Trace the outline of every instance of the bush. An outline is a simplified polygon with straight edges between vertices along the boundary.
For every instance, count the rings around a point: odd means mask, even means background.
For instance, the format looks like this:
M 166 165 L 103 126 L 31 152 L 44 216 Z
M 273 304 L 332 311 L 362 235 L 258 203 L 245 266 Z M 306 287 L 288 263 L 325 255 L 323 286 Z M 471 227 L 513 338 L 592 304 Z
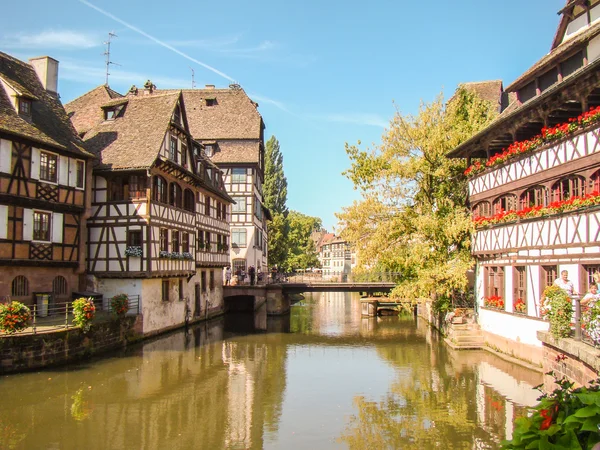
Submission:
M 76 300 L 72 302 L 73 316 L 73 322 L 76 326 L 80 326 L 84 332 L 90 331 L 91 323 L 95 316 L 96 310 L 94 303 L 92 298 L 83 298 L 83 297 Z
M 573 390 L 573 383 L 564 378 L 555 382 L 560 386 L 550 394 L 544 394 L 539 398 L 540 402 L 532 411 L 529 416 L 518 418 L 515 423 L 512 441 L 502 441 L 502 449 L 590 449 L 600 441 L 598 430 L 600 423 L 600 379 L 591 382 L 589 387 L 583 387 Z M 552 371 L 546 375 L 554 375 Z M 541 385 L 536 388 L 541 391 Z
M 571 332 L 571 324 L 573 309 L 571 300 L 564 290 L 557 286 L 552 285 L 546 288 L 542 295 L 542 305 L 541 310 L 542 314 L 550 323 L 550 331 L 555 338 L 562 338 L 570 336 Z
M 128 312 L 129 308 L 129 302 L 127 294 L 119 294 L 112 297 L 111 302 L 111 309 L 112 313 L 118 317 L 122 317 Z
M 13 334 L 27 328 L 31 321 L 32 317 L 30 309 L 22 303 L 17 301 L 13 301 L 5 304 L 0 304 L 0 331 L 6 334 Z

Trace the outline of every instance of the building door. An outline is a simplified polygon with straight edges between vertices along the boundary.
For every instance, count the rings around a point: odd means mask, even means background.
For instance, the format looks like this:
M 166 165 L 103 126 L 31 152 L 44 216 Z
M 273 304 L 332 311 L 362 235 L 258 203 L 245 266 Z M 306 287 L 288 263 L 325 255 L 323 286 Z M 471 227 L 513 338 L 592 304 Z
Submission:
M 200 283 L 195 283 L 195 302 L 194 313 L 194 317 L 198 317 L 200 316 L 201 304 L 201 288 Z

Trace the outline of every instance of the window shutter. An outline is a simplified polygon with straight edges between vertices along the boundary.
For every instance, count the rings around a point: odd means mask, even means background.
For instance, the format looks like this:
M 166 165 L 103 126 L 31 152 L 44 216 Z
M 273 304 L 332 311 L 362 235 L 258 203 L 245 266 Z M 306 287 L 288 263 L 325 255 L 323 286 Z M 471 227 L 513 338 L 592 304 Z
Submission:
M 40 151 L 38 148 L 32 147 L 31 163 L 31 167 L 30 178 L 35 180 L 39 180 L 40 166 Z
M 76 183 L 77 164 L 77 160 L 73 159 L 74 158 L 69 158 L 68 161 L 68 186 L 73 187 L 75 187 Z
M 12 152 L 12 141 L 1 139 L 0 142 L 0 172 L 10 173 L 11 166 Z
M 8 234 L 8 206 L 6 205 L 0 205 L 0 239 L 6 239 Z
M 52 242 L 57 243 L 63 243 L 63 213 L 52 213 Z
M 23 241 L 31 241 L 33 238 L 33 211 L 30 209 L 23 209 Z
M 65 156 L 60 155 L 58 158 L 58 181 L 60 185 L 69 185 L 69 158 Z

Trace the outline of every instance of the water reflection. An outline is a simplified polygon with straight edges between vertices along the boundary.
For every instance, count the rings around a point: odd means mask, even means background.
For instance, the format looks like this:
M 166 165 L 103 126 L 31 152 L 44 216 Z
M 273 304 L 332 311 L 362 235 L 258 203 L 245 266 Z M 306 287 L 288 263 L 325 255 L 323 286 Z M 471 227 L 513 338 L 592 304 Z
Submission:
M 425 324 L 411 316 L 375 318 L 361 318 L 358 297 L 343 293 L 311 294 L 285 318 L 267 318 L 264 308 L 256 314 L 232 315 L 151 341 L 110 357 L 72 366 L 67 370 L 55 370 L 7 377 L 0 379 L 0 448 L 20 449 L 43 448 L 77 449 L 306 448 L 431 448 L 442 442 L 454 448 L 494 447 L 499 440 L 510 437 L 514 418 L 523 412 L 525 406 L 535 403 L 535 392 L 530 388 L 541 382 L 541 375 L 515 366 L 484 352 L 453 352 L 438 341 Z

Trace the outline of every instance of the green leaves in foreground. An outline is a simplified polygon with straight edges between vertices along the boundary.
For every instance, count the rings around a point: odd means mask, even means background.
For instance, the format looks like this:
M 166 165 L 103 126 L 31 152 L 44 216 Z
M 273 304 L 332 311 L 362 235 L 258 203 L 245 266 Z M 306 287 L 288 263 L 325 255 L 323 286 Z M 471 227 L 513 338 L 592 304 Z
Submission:
M 599 427 L 600 419 L 600 379 L 591 382 L 589 387 L 583 387 L 572 390 L 573 384 L 564 378 L 555 382 L 560 386 L 550 394 L 545 394 L 540 397 L 540 403 L 534 408 L 529 416 L 520 418 L 515 421 L 515 429 L 513 433 L 513 439 L 502 443 L 502 449 L 538 449 L 542 450 L 559 449 L 569 450 L 576 449 L 589 450 L 600 441 Z

